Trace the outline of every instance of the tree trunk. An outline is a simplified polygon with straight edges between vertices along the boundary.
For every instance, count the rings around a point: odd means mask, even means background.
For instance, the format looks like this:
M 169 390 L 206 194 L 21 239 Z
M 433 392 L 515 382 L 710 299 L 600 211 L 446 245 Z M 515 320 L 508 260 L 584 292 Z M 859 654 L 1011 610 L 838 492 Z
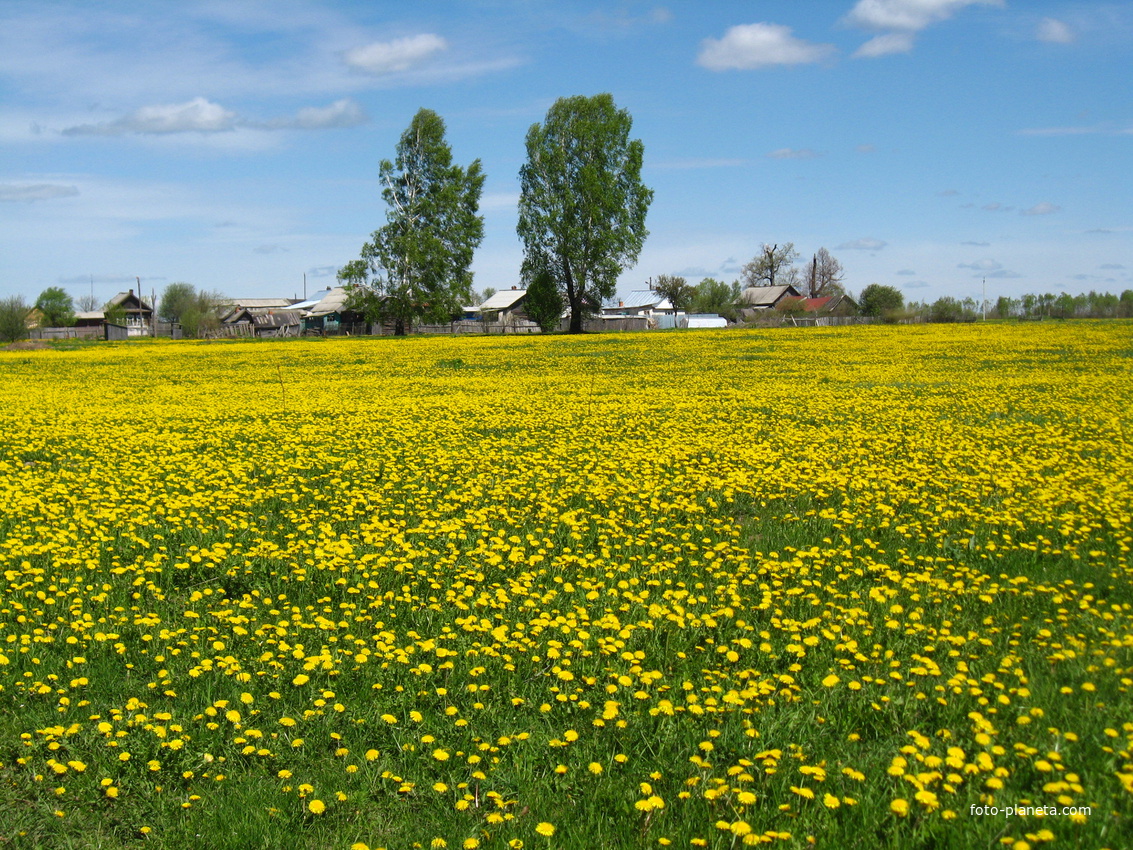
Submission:
M 569 262 L 564 261 L 563 266 L 569 306 L 571 311 L 569 328 L 568 332 L 572 334 L 579 334 L 583 332 L 582 309 L 582 302 L 581 293 L 575 285 L 570 268 Z

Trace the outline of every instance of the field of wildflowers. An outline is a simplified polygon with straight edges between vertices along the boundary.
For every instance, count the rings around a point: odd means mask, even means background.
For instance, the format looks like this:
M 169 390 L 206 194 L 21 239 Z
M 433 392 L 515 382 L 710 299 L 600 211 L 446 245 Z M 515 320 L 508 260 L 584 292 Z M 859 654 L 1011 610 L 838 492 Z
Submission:
M 364 339 L 262 343 L 134 343 L 0 355 L 0 845 L 16 847 L 399 848 L 794 847 L 1128 847 L 1133 831 L 1133 435 L 1133 332 L 1123 323 L 890 327 L 540 338 Z M 1003 815 L 1005 806 L 1052 807 L 1049 814 Z

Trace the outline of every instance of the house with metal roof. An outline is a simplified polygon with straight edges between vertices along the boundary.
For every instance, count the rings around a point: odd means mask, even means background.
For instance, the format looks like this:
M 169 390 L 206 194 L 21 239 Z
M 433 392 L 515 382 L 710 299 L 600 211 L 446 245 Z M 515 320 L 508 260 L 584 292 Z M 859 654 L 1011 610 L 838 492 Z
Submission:
M 677 312 L 670 299 L 653 290 L 638 290 L 630 292 L 618 301 L 616 306 L 603 306 L 602 311 L 603 315 L 616 316 L 642 316 L 651 317 L 661 314 L 675 315 Z
M 334 287 L 326 292 L 316 301 L 308 307 L 308 302 L 292 305 L 290 309 L 300 311 L 302 318 L 302 328 L 304 332 L 327 334 L 336 334 L 346 332 L 353 332 L 352 329 L 364 324 L 365 320 L 361 314 L 347 307 L 350 294 L 345 287 Z
M 505 324 L 528 319 L 525 309 L 527 290 L 514 287 L 510 289 L 498 291 L 479 306 L 480 315 L 489 321 Z

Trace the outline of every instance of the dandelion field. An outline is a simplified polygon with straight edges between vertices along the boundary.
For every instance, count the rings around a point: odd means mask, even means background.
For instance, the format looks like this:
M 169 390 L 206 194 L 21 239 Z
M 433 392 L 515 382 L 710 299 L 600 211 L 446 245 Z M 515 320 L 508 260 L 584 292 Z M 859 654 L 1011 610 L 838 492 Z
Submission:
M 870 327 L 536 338 L 358 339 L 217 343 L 134 342 L 0 355 L 0 846 L 65 848 L 742 847 L 1128 847 L 1133 833 L 1133 437 L 1133 332 L 1121 322 L 1028 325 Z M 1011 817 L 971 815 L 977 805 L 1085 807 L 1089 814 Z

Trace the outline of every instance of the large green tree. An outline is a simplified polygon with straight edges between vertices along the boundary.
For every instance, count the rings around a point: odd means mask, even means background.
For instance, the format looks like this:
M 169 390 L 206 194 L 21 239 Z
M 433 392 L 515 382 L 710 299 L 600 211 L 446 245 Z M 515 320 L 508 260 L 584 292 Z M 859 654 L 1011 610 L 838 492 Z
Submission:
M 863 289 L 859 298 L 859 305 L 862 316 L 881 317 L 903 309 L 904 305 L 904 297 L 900 290 L 890 286 L 873 283 Z
M 691 307 L 693 313 L 716 314 L 725 318 L 730 322 L 736 322 L 739 316 L 741 289 L 739 282 L 735 281 L 730 284 L 711 278 L 704 278 L 695 289 L 695 294 Z
M 658 276 L 653 286 L 654 291 L 666 298 L 671 302 L 675 311 L 686 311 L 690 308 L 696 293 L 696 289 L 688 284 L 684 277 L 663 274 Z
M 75 324 L 74 305 L 72 297 L 60 287 L 49 287 L 40 294 L 34 307 L 39 310 L 43 316 L 42 323 L 43 327 L 67 327 Z
M 178 281 L 169 284 L 163 289 L 158 307 L 158 315 L 161 320 L 167 322 L 181 322 L 184 315 L 198 308 L 198 298 L 196 290 L 192 284 Z
M 164 287 L 158 309 L 158 316 L 162 321 L 180 323 L 183 335 L 187 337 L 199 337 L 214 331 L 219 324 L 219 306 L 224 299 L 220 293 L 196 289 L 192 284 L 185 282 L 174 282 Z
M 569 332 L 581 333 L 585 316 L 615 294 L 618 274 L 636 263 L 648 232 L 644 223 L 654 192 L 642 183 L 643 142 L 629 139 L 632 120 L 627 110 L 617 108 L 610 93 L 591 97 L 579 96 L 559 99 L 548 111 L 543 123 L 531 125 L 526 138 L 527 160 L 520 170 L 521 189 L 517 230 L 525 249 L 524 271 L 547 270 L 565 296 L 570 312 Z
M 466 168 L 453 164 L 452 150 L 445 140 L 445 122 L 432 110 L 420 109 L 401 136 L 394 161 L 382 160 L 379 170 L 383 199 L 387 205 L 386 222 L 361 249 L 361 260 L 346 264 L 338 277 L 353 290 L 348 305 L 363 312 L 370 321 L 393 320 L 396 335 L 404 335 L 415 321 L 442 322 L 460 314 L 462 305 L 471 300 L 473 252 L 483 239 L 483 218 L 478 212 L 484 177 L 479 158 Z

